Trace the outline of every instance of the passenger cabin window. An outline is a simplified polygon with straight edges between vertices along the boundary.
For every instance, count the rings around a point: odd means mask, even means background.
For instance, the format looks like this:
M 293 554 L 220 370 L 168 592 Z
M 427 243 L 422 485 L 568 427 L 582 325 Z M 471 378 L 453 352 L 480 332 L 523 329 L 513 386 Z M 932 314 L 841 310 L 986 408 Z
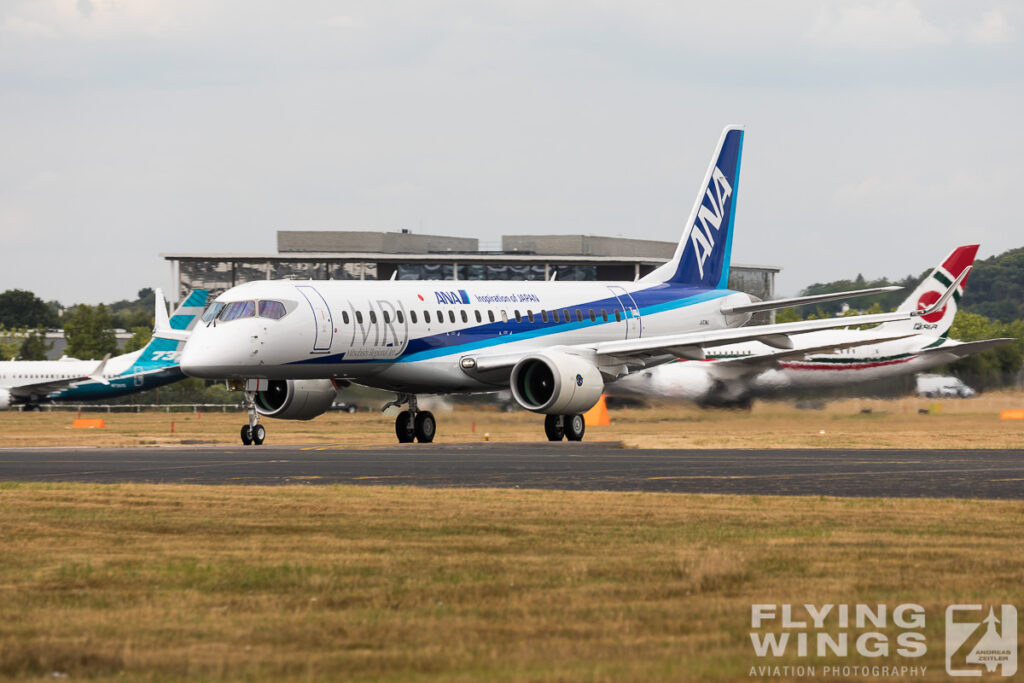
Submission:
M 386 324 L 390 324 L 391 320 L 388 311 L 382 311 L 383 321 Z
M 218 315 L 225 306 L 225 304 L 221 302 L 215 302 L 207 308 L 202 317 L 202 321 L 208 323 L 212 322 Z
M 397 320 L 399 324 L 404 324 L 404 317 L 403 313 L 400 309 L 396 314 Z
M 521 323 L 522 321 L 522 317 L 519 310 L 515 310 L 514 313 L 515 318 L 517 323 Z
M 509 320 L 506 310 L 501 310 L 501 316 L 502 322 L 506 323 L 510 321 Z
M 578 322 L 582 322 L 583 320 L 583 315 L 581 310 L 577 308 L 576 313 L 576 318 Z
M 560 322 L 559 311 L 556 309 L 552 311 L 552 318 L 555 323 L 559 323 Z
M 619 309 L 615 309 L 614 313 L 615 315 L 616 321 L 621 322 L 622 318 Z
M 437 310 L 437 315 L 436 320 L 437 318 L 438 323 L 443 323 L 444 319 L 444 316 L 442 311 L 441 310 Z
M 548 314 L 546 310 L 545 310 L 541 312 L 541 317 L 543 322 L 547 323 L 548 321 Z
M 283 303 L 276 301 L 260 301 L 258 309 L 260 317 L 272 319 L 280 319 L 287 313 Z
M 423 314 L 425 323 L 429 324 L 431 321 L 431 317 L 429 311 L 425 310 Z
M 563 309 L 563 314 L 565 322 L 571 322 L 571 318 L 570 311 L 567 309 Z
M 344 324 L 348 325 L 350 323 L 350 319 L 347 311 L 342 311 L 342 316 Z
M 448 313 L 449 315 L 449 320 L 451 323 L 455 323 L 455 314 L 453 310 L 449 309 Z
M 476 322 L 478 323 L 482 322 L 482 319 L 481 314 L 479 310 L 476 310 L 475 313 Z
M 220 313 L 219 320 L 226 322 L 229 321 L 243 318 L 254 317 L 256 307 L 254 301 L 229 302 Z
M 363 317 L 361 311 L 356 311 L 355 316 L 357 321 L 361 326 L 363 323 Z
M 462 309 L 464 310 L 461 310 L 461 316 L 463 323 L 468 323 L 468 316 L 466 310 Z
M 593 309 L 589 309 L 589 317 L 591 322 L 595 322 L 596 318 L 595 313 Z
M 416 324 L 418 321 L 416 312 L 412 309 L 410 312 L 410 319 L 413 324 Z
M 491 323 L 495 322 L 495 316 L 493 310 L 488 310 L 488 316 L 489 320 Z
M 377 319 L 376 312 L 372 310 L 370 311 L 369 312 L 369 317 L 370 321 L 373 325 L 377 323 Z
M 529 322 L 532 323 L 534 322 L 534 316 L 532 310 L 527 309 L 527 317 Z
M 602 308 L 601 313 L 601 314 L 603 322 L 607 322 L 608 320 L 608 315 L 606 310 Z

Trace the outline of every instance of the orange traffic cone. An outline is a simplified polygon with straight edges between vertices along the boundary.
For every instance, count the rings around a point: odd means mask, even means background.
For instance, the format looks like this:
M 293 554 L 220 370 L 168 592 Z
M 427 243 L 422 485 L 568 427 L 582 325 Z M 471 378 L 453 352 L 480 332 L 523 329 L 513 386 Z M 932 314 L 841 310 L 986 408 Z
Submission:
M 589 410 L 583 416 L 587 427 L 594 426 L 606 426 L 610 425 L 610 418 L 605 399 L 605 395 L 602 395 L 597 403 Z

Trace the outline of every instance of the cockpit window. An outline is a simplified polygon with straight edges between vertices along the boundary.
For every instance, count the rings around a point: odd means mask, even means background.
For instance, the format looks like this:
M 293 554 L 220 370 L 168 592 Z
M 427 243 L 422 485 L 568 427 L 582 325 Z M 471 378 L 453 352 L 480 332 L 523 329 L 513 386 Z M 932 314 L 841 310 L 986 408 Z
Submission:
M 255 301 L 240 301 L 226 304 L 220 314 L 218 319 L 223 322 L 231 321 L 237 319 L 252 317 L 255 315 Z
M 224 308 L 225 304 L 221 302 L 214 302 L 206 309 L 201 318 L 203 322 L 209 323 L 214 320 L 223 308 Z
M 284 304 L 278 301 L 259 301 L 259 316 L 261 317 L 273 319 L 280 319 L 286 314 L 286 310 Z

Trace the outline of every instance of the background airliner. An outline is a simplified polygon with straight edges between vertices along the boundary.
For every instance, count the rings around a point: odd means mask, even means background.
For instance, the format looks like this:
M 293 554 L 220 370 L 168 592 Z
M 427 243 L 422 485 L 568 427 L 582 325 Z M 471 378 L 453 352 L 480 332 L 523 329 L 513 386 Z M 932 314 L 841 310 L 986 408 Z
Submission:
M 520 407 L 545 415 L 545 433 L 550 440 L 582 440 L 586 426 L 581 414 L 597 402 L 607 382 L 680 357 L 703 358 L 707 348 L 754 338 L 781 349 L 794 346 L 789 335 L 855 324 L 874 324 L 931 315 L 947 302 L 959 280 L 927 310 L 739 328 L 754 312 L 814 301 L 842 298 L 850 293 L 765 302 L 727 288 L 743 137 L 742 128 L 727 126 L 720 139 L 672 260 L 635 282 L 545 282 L 269 281 L 248 283 L 226 291 L 211 304 L 185 346 L 181 367 L 187 375 L 212 379 L 243 380 L 250 420 L 241 430 L 242 443 L 262 443 L 266 432 L 258 416 L 308 420 L 328 409 L 340 380 L 397 392 L 396 405 L 409 405 L 395 418 L 398 441 L 432 441 L 437 426 L 431 412 L 418 410 L 416 393 L 486 392 L 509 388 Z
M 926 370 L 1015 340 L 1006 338 L 966 342 L 947 339 L 966 283 L 966 278 L 944 307 L 931 315 L 885 323 L 869 330 L 835 329 L 800 335 L 797 349 L 778 351 L 756 340 L 717 347 L 705 361 L 683 361 L 667 364 L 625 377 L 609 386 L 608 393 L 663 397 L 690 400 L 706 405 L 746 407 L 754 397 L 777 395 L 798 389 L 842 386 Z M 956 247 L 897 309 L 901 311 L 921 310 L 936 301 L 960 272 L 973 263 L 979 245 Z M 888 341 L 878 339 L 879 335 L 894 337 Z
M 185 343 L 177 337 L 193 329 L 206 304 L 208 290 L 193 290 L 169 319 L 162 290 L 156 289 L 154 335 L 173 330 L 174 338 L 154 337 L 143 349 L 97 362 L 66 358 L 50 361 L 0 361 L 0 410 L 22 405 L 30 408 L 46 402 L 72 402 L 116 397 L 165 385 L 184 378 L 178 363 Z

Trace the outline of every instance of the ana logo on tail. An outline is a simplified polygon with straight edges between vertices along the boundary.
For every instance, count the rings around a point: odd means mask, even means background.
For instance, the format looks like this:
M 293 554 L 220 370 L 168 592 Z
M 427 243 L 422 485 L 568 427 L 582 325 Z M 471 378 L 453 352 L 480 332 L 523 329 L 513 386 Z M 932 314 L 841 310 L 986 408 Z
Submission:
M 724 212 L 725 201 L 732 193 L 732 187 L 720 169 L 716 166 L 713 172 L 712 184 L 706 191 L 705 201 L 701 204 L 697 217 L 691 228 L 691 241 L 696 257 L 700 277 L 704 277 L 704 266 L 705 262 L 715 246 L 715 234 L 720 230 Z M 714 234 L 710 228 L 714 228 Z

